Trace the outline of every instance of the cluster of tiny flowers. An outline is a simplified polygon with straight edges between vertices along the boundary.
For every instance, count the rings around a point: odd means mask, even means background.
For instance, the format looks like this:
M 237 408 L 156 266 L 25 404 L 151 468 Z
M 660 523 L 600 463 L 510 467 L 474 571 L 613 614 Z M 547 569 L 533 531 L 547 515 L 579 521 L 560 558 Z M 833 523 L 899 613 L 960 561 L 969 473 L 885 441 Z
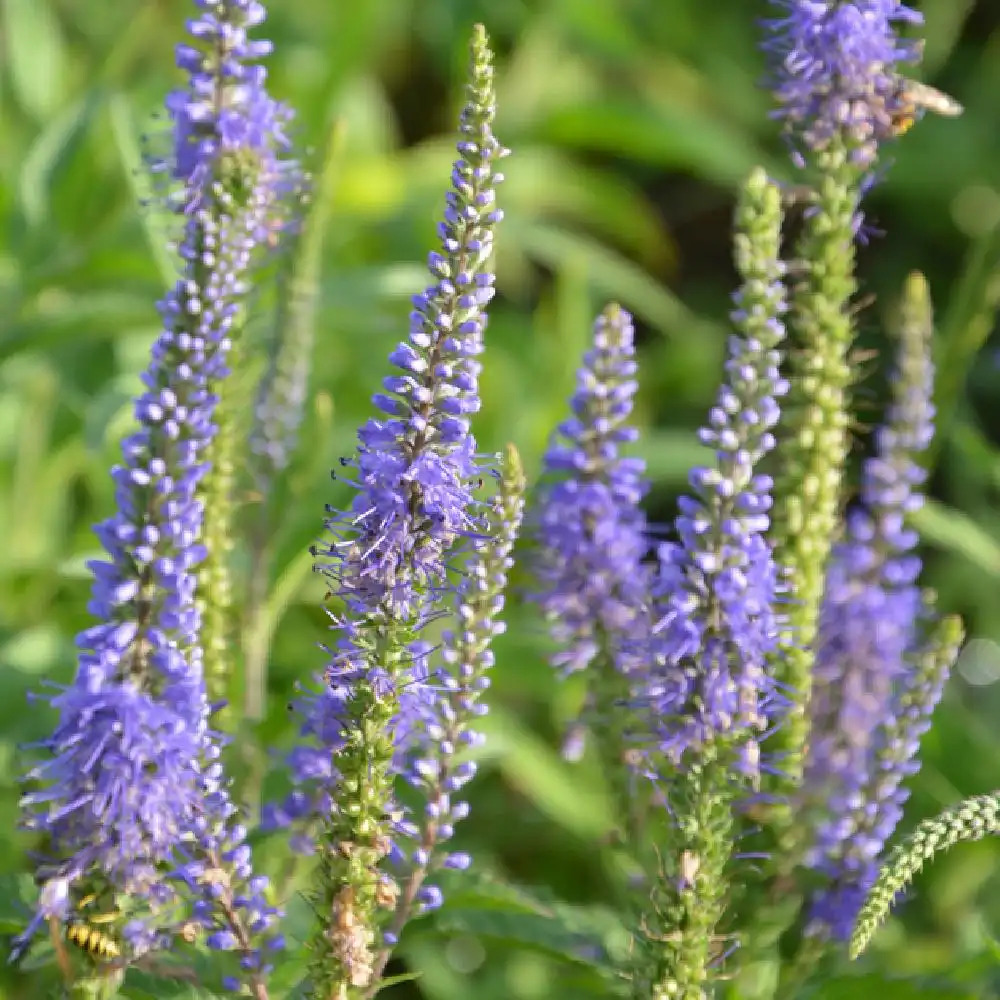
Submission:
M 777 571 L 766 536 L 769 525 L 771 478 L 754 470 L 761 458 L 775 447 L 773 429 L 779 418 L 778 400 L 789 388 L 779 373 L 780 355 L 777 347 L 785 335 L 781 317 L 786 308 L 782 265 L 773 255 L 757 261 L 754 250 L 737 256 L 746 281 L 735 297 L 733 320 L 742 333 L 730 339 L 725 381 L 699 440 L 716 451 L 716 465 L 692 471 L 690 482 L 697 495 L 680 499 L 676 527 L 679 540 L 661 545 L 654 597 L 658 619 L 653 632 L 656 661 L 646 688 L 657 750 L 675 765 L 717 739 L 731 740 L 741 748 L 736 769 L 753 780 L 759 773 L 759 736 L 778 709 L 778 697 L 765 671 L 765 661 L 777 646 L 779 622 L 775 610 L 779 590 Z
M 592 348 L 585 354 L 570 405 L 574 415 L 560 425 L 544 457 L 545 477 L 532 527 L 539 546 L 534 568 L 538 583 L 537 601 L 544 612 L 558 647 L 552 665 L 566 672 L 585 670 L 598 656 L 607 656 L 614 667 L 627 674 L 648 604 L 648 579 L 642 560 L 648 548 L 645 519 L 639 504 L 647 489 L 642 459 L 622 457 L 620 447 L 636 441 L 637 430 L 629 425 L 637 384 L 631 316 L 617 306 L 611 306 L 596 320 Z
M 342 746 L 344 724 L 354 692 L 367 680 L 376 696 L 398 697 L 402 711 L 396 721 L 396 744 L 401 755 L 414 722 L 406 710 L 435 695 L 426 673 L 426 643 L 415 641 L 390 671 L 371 651 L 372 631 L 399 624 L 414 631 L 422 627 L 448 588 L 448 571 L 460 548 L 482 531 L 482 512 L 473 492 L 482 472 L 469 419 L 479 409 L 478 380 L 487 317 L 485 311 L 494 294 L 494 275 L 489 269 L 496 226 L 503 214 L 496 206 L 495 187 L 504 179 L 495 164 L 508 153 L 491 132 L 495 106 L 491 64 L 486 60 L 474 67 L 469 100 L 461 114 L 459 156 L 453 167 L 443 223 L 439 224 L 440 250 L 429 254 L 428 264 L 434 283 L 414 298 L 408 341 L 400 343 L 388 358 L 400 373 L 387 377 L 372 401 L 386 417 L 370 419 L 359 431 L 357 457 L 343 464 L 354 471 L 355 498 L 346 512 L 333 512 L 326 525 L 334 540 L 317 551 L 333 594 L 343 600 L 346 610 L 334 620 L 340 634 L 319 692 L 298 703 L 304 718 L 302 733 L 313 745 L 297 747 L 290 762 L 296 782 L 316 788 L 319 797 L 295 793 L 274 818 L 298 818 L 328 806 L 328 790 L 335 776 L 330 754 Z
M 470 806 L 456 795 L 476 774 L 475 762 L 459 759 L 462 753 L 482 745 L 484 736 L 474 725 L 489 709 L 482 699 L 490 684 L 489 672 L 494 663 L 492 640 L 506 630 L 499 616 L 503 608 L 508 573 L 513 563 L 512 552 L 522 519 L 524 500 L 524 479 L 516 452 L 509 448 L 501 475 L 500 489 L 492 505 L 485 534 L 476 539 L 457 594 L 456 626 L 443 631 L 441 646 L 442 669 L 434 674 L 441 693 L 427 704 L 407 770 L 408 781 L 417 788 L 424 805 L 422 822 L 403 821 L 398 828 L 401 835 L 415 845 L 410 854 L 411 872 L 407 894 L 424 911 L 434 908 L 443 900 L 438 887 L 421 883 L 436 868 L 465 869 L 472 862 L 468 854 L 442 849 L 452 838 L 455 824 L 467 816 Z
M 122 442 L 123 463 L 114 469 L 116 513 L 95 528 L 108 557 L 88 564 L 95 578 L 89 610 L 100 623 L 79 634 L 80 659 L 74 682 L 50 698 L 60 717 L 54 734 L 41 745 L 49 758 L 27 775 L 32 788 L 22 799 L 26 825 L 46 838 L 40 910 L 26 937 L 42 917 L 67 918 L 78 882 L 99 877 L 116 892 L 156 908 L 173 892 L 164 886 L 180 842 L 202 850 L 199 832 L 206 812 L 217 822 L 224 817 L 206 798 L 206 780 L 222 789 L 204 684 L 194 570 L 205 554 L 201 540 L 202 506 L 197 494 L 205 469 L 204 454 L 215 433 L 216 385 L 227 375 L 226 356 L 256 248 L 277 219 L 275 203 L 291 171 L 281 155 L 287 144 L 279 126 L 287 116 L 263 91 L 264 70 L 252 62 L 269 49 L 265 43 L 247 40 L 246 30 L 264 19 L 260 4 L 246 0 L 199 0 L 200 14 L 187 25 L 197 45 L 178 47 L 178 64 L 191 75 L 188 89 L 171 94 L 168 106 L 175 125 L 173 160 L 159 165 L 182 186 L 174 204 L 183 219 L 182 274 L 160 305 L 163 326 L 134 409 L 139 429 Z M 139 947 L 152 938 L 137 922 L 130 935 Z
M 877 437 L 876 452 L 864 465 L 860 506 L 849 513 L 846 540 L 833 551 L 821 613 L 815 669 L 810 748 L 805 775 L 806 794 L 824 811 L 807 862 L 830 878 L 831 888 L 816 899 L 813 929 L 846 941 L 861 902 L 877 871 L 877 861 L 885 842 L 897 824 L 906 795 L 900 781 L 915 769 L 912 760 L 923 724 L 940 696 L 943 673 L 926 674 L 913 663 L 924 631 L 921 619 L 930 617 L 917 584 L 921 560 L 913 553 L 918 537 L 907 525 L 907 516 L 921 505 L 925 472 L 917 461 L 933 436 L 933 369 L 926 340 L 914 337 L 904 341 L 894 383 L 895 400 Z
M 894 119 L 904 109 L 900 93 L 899 66 L 919 60 L 919 45 L 896 36 L 898 23 L 922 24 L 921 14 L 897 0 L 771 0 L 785 10 L 782 16 L 767 22 L 770 34 L 764 45 L 774 57 L 774 90 L 781 106 L 778 112 L 794 145 L 821 152 L 839 135 L 848 143 L 854 162 L 866 168 L 875 161 L 878 145 L 895 134 Z

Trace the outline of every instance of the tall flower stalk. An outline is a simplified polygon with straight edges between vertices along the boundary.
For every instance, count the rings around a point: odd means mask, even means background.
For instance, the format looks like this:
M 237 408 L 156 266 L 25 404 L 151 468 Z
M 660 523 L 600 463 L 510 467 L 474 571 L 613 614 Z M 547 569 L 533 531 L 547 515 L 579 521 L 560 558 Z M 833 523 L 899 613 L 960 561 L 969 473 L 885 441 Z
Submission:
M 490 684 L 489 673 L 494 661 L 491 641 L 506 630 L 499 617 L 504 605 L 508 572 L 513 564 L 512 553 L 523 516 L 525 481 L 520 458 L 513 446 L 508 446 L 500 472 L 498 492 L 490 507 L 483 534 L 475 540 L 456 594 L 455 623 L 443 632 L 440 655 L 444 665 L 432 673 L 440 692 L 426 704 L 411 751 L 407 772 L 423 803 L 423 816 L 400 826 L 410 845 L 401 894 L 376 962 L 369 996 L 373 996 L 393 945 L 415 909 L 429 910 L 441 901 L 440 890 L 429 881 L 443 869 L 465 870 L 472 861 L 467 853 L 448 850 L 455 824 L 468 815 L 468 804 L 457 795 L 475 775 L 476 767 L 467 754 L 484 742 L 475 722 L 488 711 L 483 697 Z
M 734 804 L 759 785 L 761 767 L 760 740 L 781 712 L 781 701 L 766 671 L 767 660 L 776 648 L 779 624 L 777 571 L 768 542 L 771 479 L 757 470 L 759 462 L 774 446 L 773 430 L 779 418 L 778 400 L 788 389 L 778 372 L 785 310 L 784 267 L 779 256 L 781 214 L 779 190 L 758 170 L 750 176 L 738 209 L 735 259 L 742 281 L 732 318 L 739 333 L 731 338 L 725 380 L 700 440 L 715 450 L 716 462 L 691 474 L 694 496 L 682 499 L 676 524 L 678 539 L 660 546 L 653 651 L 656 659 L 644 692 L 652 740 L 646 766 L 670 809 L 670 834 L 652 890 L 652 908 L 644 923 L 648 931 L 634 996 L 696 1000 L 709 996 L 716 958 L 723 950 L 718 930 L 726 899 L 734 840 Z
M 848 393 L 852 375 L 849 357 L 855 334 L 850 302 L 856 291 L 855 244 L 862 226 L 861 199 L 873 182 L 880 146 L 895 135 L 894 120 L 902 108 L 899 84 L 901 67 L 918 59 L 919 46 L 898 37 L 899 26 L 921 23 L 919 14 L 898 0 L 772 0 L 783 14 L 770 22 L 766 47 L 774 57 L 774 90 L 795 163 L 807 169 L 810 186 L 803 229 L 794 257 L 802 273 L 791 294 L 790 394 L 780 430 L 782 466 L 775 492 L 776 552 L 791 591 L 786 634 L 774 667 L 791 697 L 788 717 L 778 737 L 782 759 L 781 793 L 792 797 L 801 780 L 817 627 L 830 550 L 837 532 L 843 472 L 849 448 Z M 779 816 L 783 854 L 791 866 L 802 849 L 789 809 Z
M 43 835 L 39 909 L 23 941 L 43 918 L 64 923 L 92 896 L 107 897 L 120 908 L 121 965 L 155 948 L 174 948 L 183 925 L 187 941 L 204 933 L 207 946 L 239 954 L 241 971 L 229 983 L 264 999 L 266 967 L 258 949 L 275 913 L 265 899 L 266 880 L 253 876 L 244 829 L 236 822 L 209 717 L 197 575 L 206 555 L 202 489 L 216 424 L 218 393 L 252 269 L 268 234 L 281 224 L 280 203 L 293 167 L 284 158 L 286 111 L 268 96 L 259 59 L 270 50 L 269 42 L 249 40 L 247 32 L 265 19 L 263 7 L 252 0 L 197 0 L 198 14 L 187 25 L 194 44 L 177 46 L 177 65 L 189 74 L 188 88 L 172 93 L 166 102 L 173 124 L 173 155 L 157 165 L 177 189 L 171 203 L 184 230 L 180 241 L 181 275 L 159 306 L 164 329 L 155 343 L 135 410 L 138 429 L 122 442 L 123 462 L 114 468 L 116 513 L 95 528 L 107 556 L 88 565 L 95 579 L 89 609 L 98 621 L 76 638 L 81 651 L 75 680 L 49 699 L 60 716 L 54 734 L 40 744 L 46 758 L 28 774 L 29 789 L 22 800 L 25 825 Z
M 893 397 L 885 424 L 878 431 L 875 455 L 865 461 L 859 506 L 850 512 L 845 539 L 833 552 L 820 619 L 811 720 L 811 738 L 805 774 L 805 794 L 819 816 L 806 862 L 825 876 L 826 884 L 814 901 L 812 931 L 843 941 L 849 937 L 858 909 L 877 873 L 879 855 L 899 819 L 907 793 L 901 782 L 916 769 L 914 758 L 920 737 L 940 696 L 949 665 L 925 650 L 925 634 L 934 617 L 916 582 L 922 564 L 914 551 L 917 539 L 908 519 L 921 504 L 925 473 L 919 461 L 933 439 L 933 365 L 931 359 L 931 312 L 926 282 L 917 274 L 907 284 L 902 313 L 897 366 L 892 381 Z
M 572 416 L 561 424 L 544 458 L 545 477 L 532 527 L 538 549 L 534 562 L 537 596 L 556 644 L 552 665 L 566 675 L 585 670 L 589 684 L 586 708 L 579 723 L 593 734 L 625 828 L 633 824 L 637 801 L 631 769 L 625 765 L 628 751 L 628 709 L 638 653 L 650 633 L 649 573 L 642 561 L 648 547 L 644 516 L 639 505 L 647 489 L 642 460 L 621 455 L 620 448 L 636 440 L 637 432 L 629 423 L 636 389 L 633 327 L 630 315 L 614 303 L 606 308 L 595 323 L 592 348 L 585 354 L 571 402 Z
M 332 511 L 326 526 L 332 539 L 314 552 L 340 606 L 333 614 L 337 635 L 319 691 L 300 700 L 305 743 L 293 754 L 292 767 L 299 788 L 286 805 L 286 813 L 318 819 L 319 869 L 314 903 L 319 920 L 314 932 L 311 988 L 316 998 L 363 996 L 373 987 L 383 929 L 398 905 L 399 886 L 388 866 L 389 856 L 411 832 L 396 804 L 394 781 L 405 770 L 429 707 L 443 693 L 428 670 L 429 645 L 418 636 L 452 588 L 448 571 L 487 529 L 485 511 L 473 493 L 482 474 L 469 419 L 479 409 L 478 382 L 488 303 L 492 297 L 494 277 L 489 269 L 494 228 L 502 216 L 495 203 L 496 163 L 506 152 L 492 134 L 495 105 L 492 60 L 484 29 L 476 27 L 471 46 L 471 76 L 443 224 L 439 226 L 440 248 L 428 257 L 433 284 L 414 299 L 409 338 L 389 355 L 399 374 L 388 377 L 373 402 L 385 416 L 370 420 L 359 430 L 357 455 L 345 463 L 355 495 L 348 511 Z M 434 905 L 430 893 L 421 902 Z

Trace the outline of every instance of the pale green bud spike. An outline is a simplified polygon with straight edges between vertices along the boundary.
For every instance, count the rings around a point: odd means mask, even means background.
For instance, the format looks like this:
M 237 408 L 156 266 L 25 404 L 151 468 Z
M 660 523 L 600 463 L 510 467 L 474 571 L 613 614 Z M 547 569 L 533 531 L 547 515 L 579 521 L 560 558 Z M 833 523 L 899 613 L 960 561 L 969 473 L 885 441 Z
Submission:
M 235 339 L 230 352 L 230 364 L 234 374 L 214 387 L 220 397 L 216 415 L 218 429 L 205 455 L 207 470 L 199 486 L 199 495 L 203 505 L 203 534 L 206 556 L 197 569 L 197 598 L 201 613 L 201 642 L 203 650 L 205 679 L 210 700 L 215 703 L 228 701 L 231 683 L 237 674 L 237 664 L 234 660 L 233 580 L 232 555 L 236 535 L 234 521 L 236 508 L 235 491 L 237 441 L 241 430 L 238 415 L 243 405 L 239 358 L 239 339 Z
M 914 271 L 909 274 L 904 285 L 900 315 L 900 328 L 905 337 L 910 330 L 922 337 L 929 337 L 932 328 L 933 314 L 929 285 L 925 277 L 919 272 Z
M 319 299 L 325 235 L 329 227 L 345 149 L 346 124 L 340 118 L 331 124 L 318 178 L 307 180 L 311 187 L 297 194 L 304 206 L 299 231 L 291 241 L 280 284 L 268 366 L 260 380 L 252 406 L 254 423 L 249 443 L 254 456 L 253 471 L 260 504 L 251 531 L 243 652 L 244 656 L 243 698 L 245 715 L 250 720 L 260 720 L 266 712 L 267 664 L 271 636 L 266 617 L 276 525 L 282 515 L 281 492 L 274 489 L 274 481 L 293 459 L 299 442 L 298 432 L 306 404 L 314 348 L 317 306 Z M 239 690 L 230 691 L 231 703 L 239 703 Z
M 523 469 L 523 464 L 518 450 L 513 443 L 508 443 L 504 451 L 501 475 L 502 495 L 511 506 L 513 515 L 513 508 L 520 508 L 526 487 L 526 481 Z
M 931 819 L 923 821 L 911 835 L 891 853 L 860 914 L 848 948 L 852 959 L 859 957 L 867 947 L 897 896 L 934 856 L 960 843 L 971 842 L 1000 833 L 1000 790 L 988 794 L 967 799 Z
M 776 793 L 791 799 L 801 783 L 804 747 L 808 736 L 807 708 L 811 692 L 814 646 L 829 554 L 838 532 L 843 472 L 849 449 L 848 391 L 852 374 L 848 360 L 855 333 L 850 306 L 855 290 L 855 236 L 862 171 L 851 159 L 847 146 L 834 140 L 818 159 L 821 175 L 794 257 L 805 273 L 791 295 L 789 366 L 791 390 L 780 421 L 778 453 L 784 461 L 775 485 L 775 553 L 789 587 L 787 631 L 772 667 L 778 680 L 787 686 L 790 698 L 789 714 L 775 736 L 773 750 L 781 756 L 784 777 Z M 801 847 L 791 811 L 786 809 L 778 825 L 784 827 L 781 854 L 793 866 Z
M 866 949 L 875 932 L 887 915 L 895 898 L 933 856 L 961 842 L 977 840 L 1000 831 L 1000 790 L 988 794 L 968 799 L 923 822 L 899 845 L 889 855 L 859 914 L 849 948 L 851 957 L 856 958 Z M 903 715 L 909 719 L 913 707 L 919 709 L 920 693 L 939 684 L 954 662 L 963 639 L 963 627 L 958 616 L 949 616 L 939 621 L 917 658 L 917 673 L 922 682 L 912 685 L 912 698 L 902 705 Z
M 736 212 L 736 230 L 734 238 L 734 256 L 737 269 L 740 274 L 749 278 L 755 275 L 767 275 L 775 278 L 784 273 L 784 267 L 780 263 L 780 250 L 782 215 L 781 191 L 768 177 L 764 168 L 758 167 L 751 172 L 742 191 Z

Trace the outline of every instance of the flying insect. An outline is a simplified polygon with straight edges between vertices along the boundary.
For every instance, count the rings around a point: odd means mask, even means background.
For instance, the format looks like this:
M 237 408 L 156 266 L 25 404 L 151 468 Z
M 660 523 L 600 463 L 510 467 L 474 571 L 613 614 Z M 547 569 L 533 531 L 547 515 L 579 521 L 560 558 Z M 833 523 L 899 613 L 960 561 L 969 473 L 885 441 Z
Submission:
M 918 119 L 922 111 L 929 111 L 945 117 L 957 117 L 963 113 L 964 107 L 956 99 L 932 86 L 909 79 L 900 77 L 896 93 L 897 106 L 892 115 L 893 132 L 897 137 L 906 133 Z

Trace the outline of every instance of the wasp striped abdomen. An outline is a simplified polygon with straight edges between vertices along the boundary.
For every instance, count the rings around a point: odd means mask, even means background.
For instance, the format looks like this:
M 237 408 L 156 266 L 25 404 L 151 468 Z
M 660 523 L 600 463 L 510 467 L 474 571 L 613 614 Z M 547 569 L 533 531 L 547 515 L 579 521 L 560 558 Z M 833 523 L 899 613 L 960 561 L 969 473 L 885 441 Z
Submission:
M 104 960 L 110 960 L 118 957 L 120 953 L 117 943 L 110 937 L 94 927 L 83 923 L 74 923 L 67 928 L 66 934 L 67 940 L 92 956 Z

